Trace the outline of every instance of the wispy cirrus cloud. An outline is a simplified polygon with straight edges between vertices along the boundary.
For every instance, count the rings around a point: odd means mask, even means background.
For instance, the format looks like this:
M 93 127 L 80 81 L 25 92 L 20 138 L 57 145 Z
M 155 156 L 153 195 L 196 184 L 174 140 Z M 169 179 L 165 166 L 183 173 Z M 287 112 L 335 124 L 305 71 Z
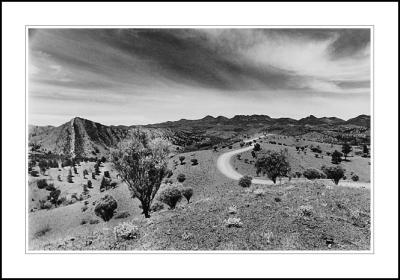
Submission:
M 369 110 L 370 78 L 370 40 L 369 29 L 32 29 L 29 34 L 29 81 L 30 115 L 32 120 L 41 123 L 52 122 L 38 116 L 59 102 L 58 114 L 68 117 L 80 115 L 100 121 L 104 117 L 97 114 L 99 106 L 108 114 L 115 114 L 116 110 L 129 112 L 122 116 L 116 116 L 115 123 L 133 124 L 137 122 L 148 123 L 183 118 L 200 117 L 206 114 L 220 115 L 222 111 L 227 115 L 249 112 L 255 108 L 252 99 L 264 104 L 266 110 L 253 112 L 269 114 L 271 101 L 286 108 L 288 103 L 293 102 L 292 117 L 301 116 L 304 111 L 295 108 L 300 104 L 313 103 L 318 99 L 329 100 L 339 105 L 351 98 L 359 104 L 355 109 L 364 114 Z M 326 115 L 353 116 L 355 111 L 337 111 L 335 115 L 332 109 L 327 108 Z M 175 112 L 166 109 L 165 104 L 180 104 L 183 100 L 194 103 L 185 103 Z M 79 102 L 86 105 L 86 111 L 78 112 L 70 108 Z M 219 102 L 210 113 L 204 97 L 212 99 L 208 102 Z M 234 101 L 243 105 L 243 112 L 233 110 Z M 226 108 L 226 104 L 231 104 L 232 109 Z M 136 115 L 136 119 L 129 116 Z

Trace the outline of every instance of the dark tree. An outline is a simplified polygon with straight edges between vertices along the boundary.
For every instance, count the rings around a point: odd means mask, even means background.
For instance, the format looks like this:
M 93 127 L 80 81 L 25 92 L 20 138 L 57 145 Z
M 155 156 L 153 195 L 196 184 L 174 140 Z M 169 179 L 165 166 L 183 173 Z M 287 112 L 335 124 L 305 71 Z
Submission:
M 88 172 L 85 168 L 83 171 L 83 176 L 85 180 L 86 178 L 86 176 L 90 174 Z
M 347 159 L 348 154 L 352 151 L 352 147 L 348 144 L 346 143 L 342 145 L 342 152 L 345 158 L 346 161 Z
M 182 166 L 184 164 L 185 156 L 180 156 L 179 159 Z
M 256 152 L 261 150 L 261 147 L 259 143 L 256 143 L 253 148 L 253 152 L 254 150 Z
M 340 166 L 335 166 L 327 167 L 323 166 L 322 169 L 322 170 L 326 175 L 327 178 L 330 179 L 337 185 L 340 179 L 345 178 L 345 169 L 344 169 Z
M 339 164 L 342 160 L 342 158 L 341 158 L 343 154 L 340 152 L 336 150 L 331 154 L 332 160 L 331 158 L 331 162 L 334 164 Z
M 283 151 L 278 152 L 269 150 L 259 157 L 255 164 L 255 167 L 263 172 L 263 174 L 267 174 L 268 178 L 270 178 L 275 184 L 278 177 L 283 177 L 287 176 L 288 172 L 290 172 L 290 165 L 287 156 L 287 152 Z

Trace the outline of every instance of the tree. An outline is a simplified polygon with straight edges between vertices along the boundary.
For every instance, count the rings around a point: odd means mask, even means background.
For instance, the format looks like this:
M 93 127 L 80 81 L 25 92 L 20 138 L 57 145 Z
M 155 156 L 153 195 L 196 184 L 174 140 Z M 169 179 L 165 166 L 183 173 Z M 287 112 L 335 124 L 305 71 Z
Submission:
M 192 165 L 198 165 L 198 160 L 196 159 L 191 159 Z
M 332 180 L 336 185 L 338 184 L 339 180 L 345 177 L 345 169 L 344 169 L 340 166 L 332 166 L 328 167 L 324 166 L 321 168 L 324 173 L 325 173 L 327 178 Z
M 69 169 L 69 173 L 67 177 L 67 182 L 69 183 L 73 183 L 73 179 L 71 178 L 73 178 L 72 171 L 73 170 Z
M 108 178 L 110 178 L 110 174 L 109 171 L 104 171 L 104 176 Z
M 345 158 L 346 161 L 347 159 L 348 154 L 352 151 L 352 147 L 347 143 L 346 143 L 342 145 L 342 152 Z
M 213 148 L 216 153 L 218 148 L 219 147 L 215 146 L 213 147 Z
M 256 154 L 254 150 L 250 152 L 252 153 L 251 154 L 253 158 L 256 158 Z
M 184 164 L 185 156 L 180 156 L 179 159 L 182 166 Z
M 369 150 L 367 145 L 365 143 L 363 146 L 363 153 L 364 155 L 368 155 L 369 154 Z
M 167 172 L 167 157 L 169 152 L 170 144 L 165 140 L 158 138 L 152 138 L 144 132 L 136 130 L 131 137 L 119 144 L 118 148 L 112 151 L 111 156 L 115 169 L 118 171 L 123 181 L 127 184 L 132 196 L 137 198 L 141 202 L 143 213 L 147 219 L 150 217 L 149 213 L 151 204 L 160 187 L 161 183 Z
M 339 164 L 342 160 L 342 158 L 341 158 L 343 154 L 340 152 L 336 150 L 331 154 L 332 160 L 331 158 L 331 162 L 334 164 Z
M 94 179 L 96 179 L 95 174 L 96 173 L 92 173 L 92 179 L 96 180 Z
M 90 174 L 88 172 L 85 168 L 83 171 L 83 176 L 85 180 L 86 178 L 86 176 Z
M 93 188 L 92 185 L 92 184 L 91 180 L 88 180 L 87 185 L 88 188 Z
M 58 175 L 57 177 L 58 181 L 62 181 L 61 176 L 62 175 Z
M 275 185 L 277 177 L 282 177 L 287 176 L 288 172 L 290 172 L 290 165 L 287 156 L 287 151 L 284 150 L 279 152 L 269 150 L 262 154 L 255 163 L 255 167 L 263 172 L 263 174 L 267 174 L 268 178 L 270 178 Z
M 105 176 L 103 176 L 100 186 L 100 192 L 104 192 L 102 191 L 107 190 L 110 182 L 109 181 Z
M 73 170 L 74 170 L 74 174 L 78 174 L 77 169 L 74 165 Z

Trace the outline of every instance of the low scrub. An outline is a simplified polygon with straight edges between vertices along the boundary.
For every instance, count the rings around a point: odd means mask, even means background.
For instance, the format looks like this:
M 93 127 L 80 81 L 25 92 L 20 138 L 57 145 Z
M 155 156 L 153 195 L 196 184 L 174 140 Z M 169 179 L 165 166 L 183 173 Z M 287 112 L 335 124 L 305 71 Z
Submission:
M 235 227 L 239 228 L 243 226 L 243 223 L 242 223 L 240 218 L 235 218 L 231 217 L 226 220 L 224 220 L 224 223 L 226 227 Z
M 132 223 L 128 222 L 124 222 L 114 227 L 114 230 L 113 230 L 115 238 L 118 240 L 124 239 L 123 240 L 137 239 L 139 236 L 139 228 L 135 225 Z
M 166 204 L 171 208 L 169 209 L 174 209 L 176 205 L 182 198 L 182 194 L 179 188 L 175 186 L 170 186 L 161 191 L 158 200 Z
M 241 177 L 238 184 L 240 184 L 238 185 L 244 188 L 249 188 L 251 186 L 252 178 L 251 176 L 247 176 L 248 175 Z
M 180 173 L 177 177 L 178 182 L 182 183 L 183 182 L 186 180 L 186 176 L 185 175 L 181 173 L 181 175 Z
M 303 176 L 308 179 L 310 180 L 319 179 L 325 178 L 325 176 L 323 172 L 317 169 L 313 168 L 308 168 L 310 169 L 306 169 L 303 173 Z

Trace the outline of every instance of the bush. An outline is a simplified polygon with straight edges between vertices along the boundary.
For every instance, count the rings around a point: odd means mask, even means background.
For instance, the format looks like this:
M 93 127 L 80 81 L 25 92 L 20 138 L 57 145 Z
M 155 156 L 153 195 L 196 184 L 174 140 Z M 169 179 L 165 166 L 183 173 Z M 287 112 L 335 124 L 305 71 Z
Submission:
M 188 203 L 190 202 L 190 198 L 192 197 L 193 193 L 193 189 L 189 187 L 185 187 L 187 188 L 182 188 L 181 190 L 181 194 L 186 198 Z
M 238 184 L 240 184 L 238 185 L 244 188 L 249 188 L 251 186 L 252 178 L 253 177 L 249 176 L 245 175 L 246 176 L 241 177 Z
M 43 189 L 47 187 L 48 185 L 47 180 L 45 179 L 40 179 L 38 180 L 37 181 L 37 186 L 39 189 Z
M 55 188 L 53 183 L 50 183 L 52 184 L 48 184 L 46 187 L 46 190 L 49 191 L 53 191 L 57 188 Z
M 124 222 L 114 227 L 114 230 L 113 230 L 115 237 L 117 240 L 122 239 L 126 240 L 133 239 L 137 239 L 139 236 L 139 228 L 135 225 L 131 223 L 127 222 Z
M 164 209 L 164 204 L 162 202 L 158 201 L 154 201 L 151 206 L 150 209 L 151 212 L 156 212 L 161 210 Z
M 51 231 L 51 226 L 50 228 L 49 224 L 46 224 L 40 228 L 34 235 L 36 238 L 44 236 L 44 235 L 50 231 Z
M 313 212 L 313 207 L 310 205 L 303 205 L 301 206 L 300 206 L 298 210 L 299 212 L 299 216 L 304 217 L 308 217 L 312 216 Z
M 32 170 L 30 173 L 30 175 L 34 177 L 38 177 L 39 176 L 39 172 L 35 170 Z
M 180 156 L 179 159 L 181 163 L 182 166 L 184 164 L 185 156 Z
M 110 174 L 109 171 L 104 171 L 104 177 L 109 178 L 110 178 Z
M 173 171 L 169 169 L 166 171 L 165 177 L 169 178 L 173 175 Z
M 93 188 L 91 180 L 88 180 L 87 185 L 88 188 Z
M 169 209 L 174 209 L 177 203 L 181 200 L 182 196 L 182 194 L 178 187 L 174 186 L 170 186 L 161 191 L 159 198 L 159 202 L 160 201 L 166 204 L 171 208 Z
M 254 150 L 256 152 L 261 150 L 261 147 L 259 143 L 256 143 L 253 148 L 253 152 Z
M 350 178 L 354 181 L 359 181 L 359 176 L 355 174 Z
M 196 159 L 191 159 L 192 164 L 193 166 L 198 165 L 198 160 Z
M 299 178 L 302 176 L 302 173 L 298 171 L 296 171 L 295 174 L 296 177 Z
M 177 177 L 178 182 L 182 183 L 183 182 L 186 180 L 186 176 L 185 175 L 181 173 L 181 175 L 180 173 Z
M 56 205 L 58 201 L 58 199 L 61 193 L 61 190 L 57 189 L 55 189 L 51 191 L 48 197 L 48 199 L 51 203 Z
M 124 211 L 124 212 L 117 213 L 115 216 L 115 219 L 123 219 L 129 217 L 130 215 L 128 211 Z
M 100 200 L 96 205 L 94 211 L 97 216 L 101 217 L 104 221 L 108 221 L 109 220 L 113 217 L 114 213 L 114 211 L 117 207 L 117 202 L 111 195 L 107 195 L 100 199 Z
M 339 180 L 345 177 L 345 169 L 344 169 L 340 166 L 335 166 L 327 167 L 323 166 L 322 169 L 324 173 L 325 173 L 327 178 L 332 180 L 336 185 L 338 184 Z
M 235 227 L 239 228 L 243 226 L 243 223 L 242 223 L 240 218 L 235 218 L 231 217 L 226 220 L 224 220 L 224 223 L 226 227 Z
M 314 168 L 308 168 L 310 169 L 306 169 L 303 173 L 303 176 L 309 180 L 320 179 L 324 177 L 323 173 L 319 170 Z

